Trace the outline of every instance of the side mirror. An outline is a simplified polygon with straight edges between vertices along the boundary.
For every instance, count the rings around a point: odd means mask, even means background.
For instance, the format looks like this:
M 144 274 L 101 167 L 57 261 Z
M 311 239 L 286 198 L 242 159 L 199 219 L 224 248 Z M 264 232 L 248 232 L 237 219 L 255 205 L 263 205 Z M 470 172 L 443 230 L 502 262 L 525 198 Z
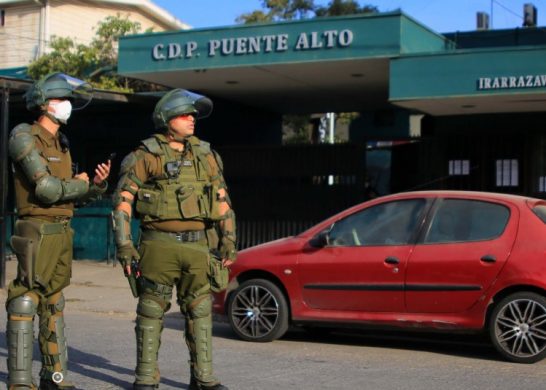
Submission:
M 309 242 L 310 245 L 315 248 L 322 248 L 328 245 L 329 244 L 328 231 L 322 231 L 313 237 Z

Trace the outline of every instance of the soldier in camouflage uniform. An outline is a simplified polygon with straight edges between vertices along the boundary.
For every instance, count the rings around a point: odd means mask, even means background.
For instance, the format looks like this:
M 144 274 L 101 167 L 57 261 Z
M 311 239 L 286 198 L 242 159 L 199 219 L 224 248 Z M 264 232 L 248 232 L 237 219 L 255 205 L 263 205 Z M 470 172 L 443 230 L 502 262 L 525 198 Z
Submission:
M 136 325 L 137 361 L 134 390 L 157 389 L 160 379 L 157 361 L 164 314 L 169 310 L 173 287 L 177 290 L 177 301 L 185 318 L 185 335 L 190 357 L 190 389 L 227 390 L 213 375 L 212 360 L 212 305 L 211 288 L 226 288 L 217 279 L 227 280 L 227 267 L 236 259 L 235 240 L 235 216 L 230 203 L 222 173 L 222 162 L 208 144 L 194 136 L 195 119 L 209 116 L 213 104 L 208 98 L 180 89 L 176 89 L 166 94 L 156 105 L 153 115 L 155 126 L 161 132 L 143 141 L 141 146 L 125 158 L 121 165 L 119 182 L 114 197 L 113 221 L 117 248 L 117 256 L 129 277 L 133 277 L 138 268 L 130 263 L 139 260 L 138 301 Z M 130 233 L 130 224 L 133 203 L 142 223 L 139 251 L 135 250 Z M 218 273 L 226 276 L 218 278 Z
M 69 285 L 71 273 L 73 229 L 69 226 L 75 203 L 85 203 L 98 198 L 106 189 L 110 163 L 99 164 L 95 171 L 96 175 L 91 185 L 87 173 L 73 174 L 71 157 L 66 136 L 58 130 L 62 124 L 66 124 L 73 108 L 83 108 L 92 99 L 92 90 L 89 84 L 61 73 L 53 73 L 36 82 L 25 95 L 28 110 L 41 112 L 39 119 L 31 125 L 24 123 L 15 127 L 9 135 L 9 153 L 13 162 L 16 202 L 18 217 L 11 243 L 18 260 L 18 275 L 10 284 L 6 304 L 8 319 L 6 332 L 8 355 L 8 389 L 37 389 L 32 379 L 33 321 L 35 314 L 39 315 L 39 344 L 42 356 L 42 365 L 39 389 L 76 389 L 66 380 L 67 370 L 67 347 L 64 329 L 63 311 L 65 303 L 62 290 Z

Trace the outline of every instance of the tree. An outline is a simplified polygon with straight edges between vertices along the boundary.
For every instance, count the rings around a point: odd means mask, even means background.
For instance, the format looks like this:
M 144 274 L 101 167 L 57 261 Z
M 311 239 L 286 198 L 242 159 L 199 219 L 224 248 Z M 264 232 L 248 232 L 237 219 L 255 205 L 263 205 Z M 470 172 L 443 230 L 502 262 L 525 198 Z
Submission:
M 237 23 L 248 24 L 266 22 L 272 22 L 286 20 L 303 19 L 311 17 L 316 17 L 333 16 L 379 12 L 377 6 L 367 5 L 360 6 L 359 2 L 354 0 L 331 0 L 327 6 L 316 6 L 313 0 L 262 0 L 262 6 L 263 10 L 256 10 L 239 16 L 236 20 Z
M 33 79 L 38 79 L 47 74 L 55 71 L 62 72 L 89 82 L 96 88 L 130 92 L 134 90 L 143 90 L 158 89 L 158 87 L 144 82 L 119 76 L 116 72 L 119 38 L 129 34 L 135 34 L 141 31 L 141 23 L 130 21 L 128 17 L 122 18 L 119 13 L 117 16 L 108 16 L 102 21 L 98 23 L 95 36 L 89 45 L 77 44 L 71 38 L 53 36 L 50 42 L 51 51 L 29 64 L 28 73 Z
M 267 11 L 258 10 L 245 14 L 240 15 L 236 20 L 237 23 L 248 24 L 264 22 L 270 22 L 286 20 L 301 19 L 307 18 L 310 14 L 314 14 L 315 5 L 314 4 L 314 0 L 262 0 L 262 8 L 267 9 Z
M 315 14 L 317 17 L 334 16 L 357 14 L 374 13 L 379 12 L 377 7 L 370 5 L 359 6 L 358 1 L 352 0 L 331 0 L 326 7 L 315 7 Z

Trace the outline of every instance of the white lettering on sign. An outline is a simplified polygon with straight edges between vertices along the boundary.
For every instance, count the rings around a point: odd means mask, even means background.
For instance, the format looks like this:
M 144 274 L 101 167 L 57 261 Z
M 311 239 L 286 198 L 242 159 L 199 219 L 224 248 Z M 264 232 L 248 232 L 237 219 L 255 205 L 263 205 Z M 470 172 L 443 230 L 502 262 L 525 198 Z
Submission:
M 152 58 L 157 61 L 164 60 L 169 60 L 181 58 L 192 58 L 194 51 L 198 48 L 197 42 L 190 41 L 182 45 L 178 43 L 170 43 L 165 46 L 164 44 L 157 44 L 153 47 L 152 52 Z
M 219 39 L 210 39 L 206 44 L 206 54 L 210 57 L 220 56 L 224 57 L 233 56 L 241 56 L 260 53 L 281 53 L 290 50 L 297 52 L 309 50 L 320 50 L 349 47 L 353 42 L 355 36 L 349 28 L 340 31 L 334 30 L 303 32 L 294 37 L 287 34 L 266 35 L 245 37 L 231 37 Z M 199 58 L 199 48 L 198 42 L 191 41 L 183 43 L 178 42 L 162 43 L 156 44 L 152 49 L 152 58 L 156 61 Z
M 527 75 L 513 76 L 491 77 L 482 77 L 478 79 L 477 88 L 479 90 L 513 89 L 526 88 L 541 88 L 546 87 L 546 74 L 542 75 Z

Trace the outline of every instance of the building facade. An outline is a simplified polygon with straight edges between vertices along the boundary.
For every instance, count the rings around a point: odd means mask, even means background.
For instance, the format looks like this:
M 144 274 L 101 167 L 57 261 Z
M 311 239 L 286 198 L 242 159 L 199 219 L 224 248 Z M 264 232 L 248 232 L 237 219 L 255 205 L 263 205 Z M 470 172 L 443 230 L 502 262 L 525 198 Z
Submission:
M 151 29 L 156 32 L 185 29 L 189 27 L 169 13 L 148 0 L 134 0 L 130 1 L 110 0 L 0 0 L 0 51 L 2 55 L 0 59 L 0 69 L 9 68 L 24 67 L 37 58 L 48 51 L 48 44 L 53 36 L 71 38 L 78 44 L 89 44 L 95 35 L 97 24 L 109 16 L 127 16 L 131 21 L 140 23 L 143 31 Z

